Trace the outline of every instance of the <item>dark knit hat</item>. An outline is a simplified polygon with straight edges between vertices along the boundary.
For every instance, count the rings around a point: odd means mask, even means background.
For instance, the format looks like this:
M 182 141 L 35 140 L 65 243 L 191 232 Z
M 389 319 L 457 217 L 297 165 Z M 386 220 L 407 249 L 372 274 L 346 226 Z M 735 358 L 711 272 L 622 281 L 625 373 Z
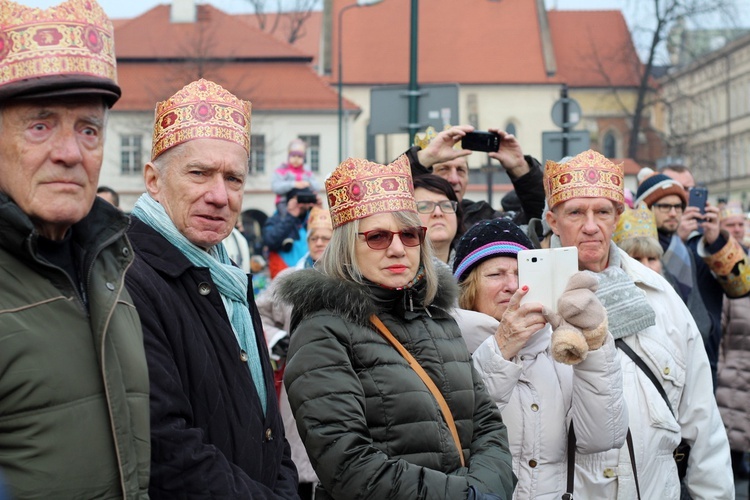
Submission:
M 532 242 L 517 225 L 507 219 L 492 219 L 479 222 L 473 226 L 463 235 L 458 244 L 454 262 L 454 275 L 460 284 L 478 264 L 488 259 L 501 256 L 516 257 L 519 251 L 533 248 Z
M 633 206 L 637 206 L 644 201 L 649 208 L 659 200 L 669 195 L 675 195 L 679 196 L 684 207 L 687 203 L 687 195 L 682 185 L 677 181 L 663 174 L 654 174 L 643 181 L 638 188 Z

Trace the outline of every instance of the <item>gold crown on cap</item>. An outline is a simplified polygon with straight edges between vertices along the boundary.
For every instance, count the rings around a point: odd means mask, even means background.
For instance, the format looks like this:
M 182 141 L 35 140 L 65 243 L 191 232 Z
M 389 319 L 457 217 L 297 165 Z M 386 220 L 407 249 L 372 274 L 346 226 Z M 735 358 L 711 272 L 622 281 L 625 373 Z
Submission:
M 544 176 L 544 188 L 549 208 L 552 208 L 558 204 L 573 198 L 585 197 L 594 198 L 606 198 L 618 203 L 624 203 L 624 174 L 623 163 L 616 164 L 597 152 L 590 149 L 577 155 L 567 162 L 559 163 L 550 160 L 546 161 Z
M 612 237 L 613 241 L 618 245 L 626 239 L 638 237 L 650 237 L 658 240 L 658 234 L 655 217 L 653 213 L 645 204 L 641 205 L 633 209 L 626 208 L 620 216 L 618 223 Z
M 219 139 L 240 144 L 249 155 L 249 144 L 251 109 L 251 103 L 237 98 L 218 84 L 204 79 L 200 79 L 189 84 L 165 101 L 157 103 L 155 113 L 155 121 L 153 135 L 152 160 L 174 146 L 194 139 Z
M 100 6 L 93 0 L 70 0 L 49 9 L 30 8 L 9 0 L 1 0 L 0 5 L 0 87 L 30 79 L 66 75 L 82 75 L 108 79 L 116 83 L 116 65 L 112 24 Z
M 720 211 L 720 219 L 724 220 L 723 219 L 734 216 L 740 216 L 745 217 L 746 215 L 742 208 L 741 203 L 734 201 L 730 201 L 724 205 Z
M 425 149 L 429 144 L 438 134 L 436 130 L 433 126 L 428 126 L 424 132 L 416 132 L 414 138 L 413 145 L 418 146 L 422 149 Z M 461 142 L 460 140 L 453 145 L 454 149 L 462 149 Z M 445 124 L 444 130 L 451 128 L 451 124 Z
M 333 226 L 335 228 L 352 221 L 380 213 L 403 211 L 417 212 L 410 164 L 406 155 L 402 155 L 391 164 L 383 165 L 363 159 L 349 158 L 340 164 L 325 181 L 325 186 L 329 204 Z
M 307 226 L 307 231 L 309 233 L 316 229 L 325 229 L 332 230 L 332 225 L 331 216 L 329 211 L 315 206 L 310 211 L 308 215 Z

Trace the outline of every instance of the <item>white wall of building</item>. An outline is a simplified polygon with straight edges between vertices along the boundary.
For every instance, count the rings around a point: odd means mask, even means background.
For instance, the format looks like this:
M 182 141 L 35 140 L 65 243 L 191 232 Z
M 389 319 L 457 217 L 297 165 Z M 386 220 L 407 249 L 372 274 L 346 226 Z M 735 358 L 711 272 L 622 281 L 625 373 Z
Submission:
M 274 169 L 285 161 L 288 143 L 297 136 L 311 136 L 318 135 L 320 139 L 320 169 L 318 176 L 321 181 L 338 165 L 338 119 L 336 113 L 266 113 L 257 111 L 252 114 L 251 133 L 265 135 L 266 160 L 264 173 L 250 174 L 246 182 L 243 209 L 253 208 L 262 210 L 269 215 L 273 213 L 275 196 L 270 190 L 271 176 Z M 142 135 L 142 164 L 150 160 L 153 120 L 153 113 L 139 112 L 120 112 L 113 110 L 110 114 L 108 123 L 103 165 L 100 177 L 100 185 L 106 185 L 118 191 L 121 196 L 121 208 L 129 212 L 137 199 L 145 190 L 141 173 L 123 174 L 121 170 L 121 136 L 126 135 Z

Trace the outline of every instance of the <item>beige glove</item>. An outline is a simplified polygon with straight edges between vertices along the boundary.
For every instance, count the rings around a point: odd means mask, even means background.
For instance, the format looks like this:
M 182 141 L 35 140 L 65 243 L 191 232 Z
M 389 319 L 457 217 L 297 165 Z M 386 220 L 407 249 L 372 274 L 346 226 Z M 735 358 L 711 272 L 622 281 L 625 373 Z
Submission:
M 606 310 L 594 293 L 598 284 L 596 278 L 587 272 L 578 272 L 570 278 L 565 290 L 558 301 L 558 313 L 545 312 L 545 316 L 553 328 L 553 333 L 551 341 L 552 353 L 555 360 L 567 364 L 577 364 L 585 359 L 589 350 L 594 350 L 600 348 L 604 341 L 608 330 Z

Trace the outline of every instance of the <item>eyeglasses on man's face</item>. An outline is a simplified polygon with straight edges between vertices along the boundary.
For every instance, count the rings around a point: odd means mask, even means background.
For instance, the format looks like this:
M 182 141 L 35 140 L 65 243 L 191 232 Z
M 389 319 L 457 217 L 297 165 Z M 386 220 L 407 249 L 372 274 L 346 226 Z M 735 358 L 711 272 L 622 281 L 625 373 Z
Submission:
M 678 213 L 683 213 L 683 205 L 680 203 L 675 204 L 661 203 L 655 203 L 651 206 L 653 210 L 657 210 L 661 213 L 666 214 L 674 210 Z
M 434 212 L 436 206 L 439 207 L 442 212 L 450 214 L 455 213 L 457 206 L 457 202 L 452 200 L 443 200 L 439 202 L 429 201 L 425 200 L 416 202 L 417 210 L 420 213 L 426 214 L 430 214 Z
M 394 232 L 389 230 L 381 229 L 377 229 L 369 231 L 356 233 L 364 237 L 367 245 L 372 249 L 380 250 L 388 248 L 391 245 L 394 235 L 398 235 L 403 245 L 409 247 L 416 247 L 422 244 L 424 241 L 426 231 L 426 227 L 414 227 L 410 228 L 406 228 L 401 231 Z

